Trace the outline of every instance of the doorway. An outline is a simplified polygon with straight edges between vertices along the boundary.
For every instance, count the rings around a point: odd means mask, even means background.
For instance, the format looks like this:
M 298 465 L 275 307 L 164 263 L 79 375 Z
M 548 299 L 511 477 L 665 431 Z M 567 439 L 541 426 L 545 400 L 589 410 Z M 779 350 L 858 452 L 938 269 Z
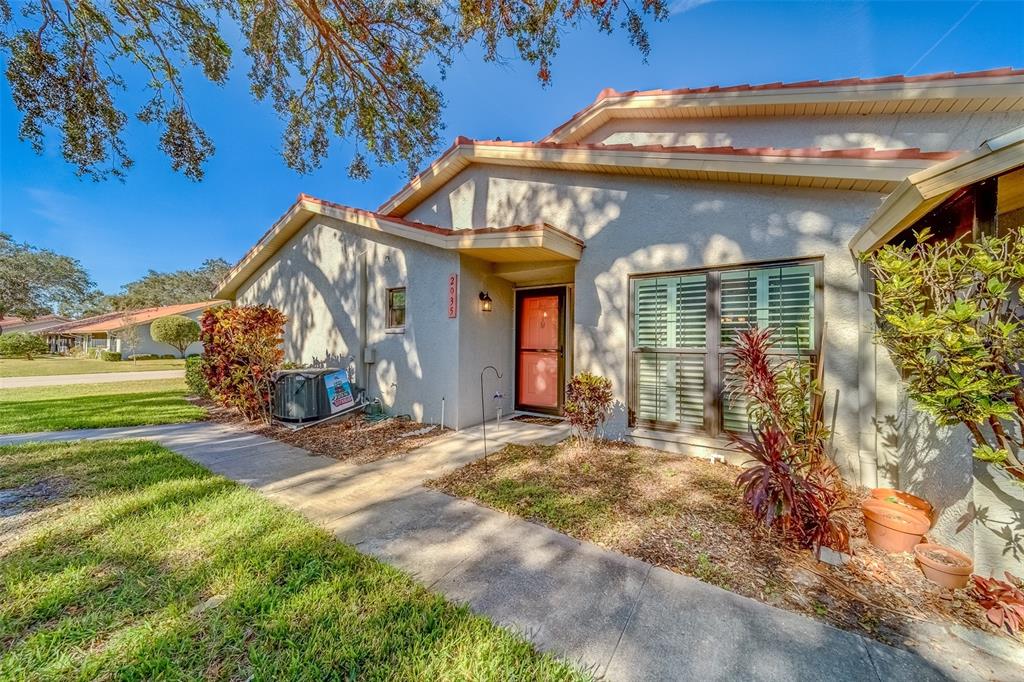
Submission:
M 516 292 L 516 365 L 515 406 L 517 410 L 561 415 L 564 399 L 565 357 L 565 311 L 566 291 L 564 287 L 521 290 Z

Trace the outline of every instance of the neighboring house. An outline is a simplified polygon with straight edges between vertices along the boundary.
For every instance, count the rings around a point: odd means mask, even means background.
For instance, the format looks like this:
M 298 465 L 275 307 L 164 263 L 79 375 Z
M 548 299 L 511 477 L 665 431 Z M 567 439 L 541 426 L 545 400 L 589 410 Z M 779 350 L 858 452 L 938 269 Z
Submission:
M 74 346 L 85 349 L 95 349 L 120 352 L 123 358 L 128 358 L 130 354 L 143 355 L 179 355 L 178 351 L 169 345 L 153 340 L 150 330 L 151 323 L 158 318 L 174 315 L 180 315 L 199 321 L 204 311 L 212 306 L 223 305 L 225 301 L 212 300 L 201 302 L 108 313 L 72 322 L 57 328 L 60 333 L 73 336 L 75 340 Z M 137 326 L 139 343 L 133 351 L 125 343 L 123 330 L 130 325 Z M 186 355 L 202 353 L 202 343 L 196 342 L 187 348 Z
M 392 411 L 436 422 L 444 404 L 447 423 L 459 429 L 493 417 L 497 409 L 559 414 L 568 377 L 585 369 L 610 378 L 616 401 L 606 435 L 679 452 L 737 458 L 724 435 L 745 429 L 744 410 L 728 401 L 723 385 L 731 335 L 751 323 L 777 325 L 784 331 L 780 351 L 823 358 L 833 458 L 849 480 L 869 486 L 892 485 L 923 493 L 941 510 L 934 537 L 975 553 L 981 572 L 1000 564 L 1020 568 L 1024 511 L 990 514 L 991 529 L 956 522 L 980 498 L 965 435 L 956 430 L 938 431 L 908 406 L 886 352 L 873 343 L 872 284 L 856 255 L 905 234 L 908 227 L 958 201 L 958 226 L 981 230 L 1024 222 L 1024 70 L 1001 69 L 975 73 L 621 93 L 610 89 L 539 142 L 476 141 L 462 138 L 374 212 L 301 196 L 229 273 L 216 296 L 279 307 L 288 317 L 284 345 L 288 359 L 353 367 L 357 382 Z
M 57 333 L 55 330 L 69 322 L 69 318 L 52 314 L 33 318 L 30 322 L 17 317 L 0 318 L 0 333 L 12 333 L 16 332 L 31 333 L 42 336 L 46 339 L 50 353 L 56 354 L 67 352 L 73 343 L 73 338 L 68 335 Z

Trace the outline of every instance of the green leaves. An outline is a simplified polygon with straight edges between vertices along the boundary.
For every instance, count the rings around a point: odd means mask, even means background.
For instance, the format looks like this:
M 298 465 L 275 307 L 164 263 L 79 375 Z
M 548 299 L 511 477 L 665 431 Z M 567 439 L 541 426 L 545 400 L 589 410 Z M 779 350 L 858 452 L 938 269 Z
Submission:
M 877 340 L 884 345 L 903 374 L 908 395 L 941 425 L 966 424 L 978 444 L 974 456 L 1004 468 L 1010 474 L 1024 481 L 1024 471 L 1015 453 L 1024 445 L 1018 436 L 1024 423 L 1024 392 L 1021 388 L 1020 366 L 1024 358 L 1024 340 L 1021 333 L 1022 308 L 1020 294 L 1024 294 L 1024 229 L 1019 228 L 1001 237 L 985 237 L 973 244 L 966 241 L 934 241 L 926 230 L 918 235 L 923 240 L 913 247 L 890 244 L 866 259 L 876 278 Z M 1014 428 L 1002 428 L 1005 421 Z
M 95 179 L 124 178 L 133 164 L 123 135 L 129 116 L 119 98 L 126 89 L 146 91 L 148 99 L 135 116 L 159 129 L 158 144 L 175 170 L 198 182 L 215 147 L 189 107 L 184 72 L 191 67 L 218 86 L 228 80 L 234 54 L 221 32 L 237 35 L 250 65 L 248 76 L 253 97 L 270 103 L 284 123 L 281 148 L 286 165 L 302 174 L 320 168 L 334 143 L 342 141 L 351 157 L 350 176 L 369 177 L 368 156 L 381 164 L 405 163 L 411 175 L 437 147 L 442 129 L 443 94 L 424 75 L 425 67 L 440 67 L 441 78 L 469 41 L 481 40 L 487 61 L 499 61 L 498 45 L 509 43 L 523 60 L 538 67 L 537 77 L 547 85 L 561 34 L 589 20 L 608 33 L 618 24 L 644 57 L 651 49 L 644 19 L 667 19 L 667 0 L 646 0 L 635 8 L 619 0 L 549 0 L 502 0 L 484 3 L 420 0 L 343 2 L 316 0 L 112 0 L 82 0 L 64 5 L 43 0 L 25 0 L 13 14 L 6 0 L 0 0 L 0 21 L 4 26 L 0 46 L 8 54 L 7 75 L 15 104 L 23 115 L 19 135 L 42 154 L 46 129 L 57 129 L 62 154 L 78 173 Z

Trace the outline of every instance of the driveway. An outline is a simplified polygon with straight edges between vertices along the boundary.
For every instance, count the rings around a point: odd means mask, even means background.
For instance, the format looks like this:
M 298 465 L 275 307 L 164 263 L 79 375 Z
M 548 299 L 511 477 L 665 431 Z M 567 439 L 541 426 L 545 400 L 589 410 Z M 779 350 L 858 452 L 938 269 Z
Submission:
M 131 381 L 171 379 L 184 377 L 184 369 L 178 370 L 165 370 L 98 373 L 0 378 L 0 389 L 11 388 L 24 388 L 54 386 L 77 384 L 115 383 Z

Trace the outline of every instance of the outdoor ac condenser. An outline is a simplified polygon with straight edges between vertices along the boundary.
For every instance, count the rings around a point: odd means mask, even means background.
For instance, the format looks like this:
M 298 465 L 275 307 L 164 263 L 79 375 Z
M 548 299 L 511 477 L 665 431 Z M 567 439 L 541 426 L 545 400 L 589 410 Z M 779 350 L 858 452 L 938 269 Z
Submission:
M 314 369 L 282 370 L 275 377 L 273 408 L 273 416 L 282 421 L 299 423 L 321 419 L 331 415 L 324 376 L 339 370 L 335 368 Z

